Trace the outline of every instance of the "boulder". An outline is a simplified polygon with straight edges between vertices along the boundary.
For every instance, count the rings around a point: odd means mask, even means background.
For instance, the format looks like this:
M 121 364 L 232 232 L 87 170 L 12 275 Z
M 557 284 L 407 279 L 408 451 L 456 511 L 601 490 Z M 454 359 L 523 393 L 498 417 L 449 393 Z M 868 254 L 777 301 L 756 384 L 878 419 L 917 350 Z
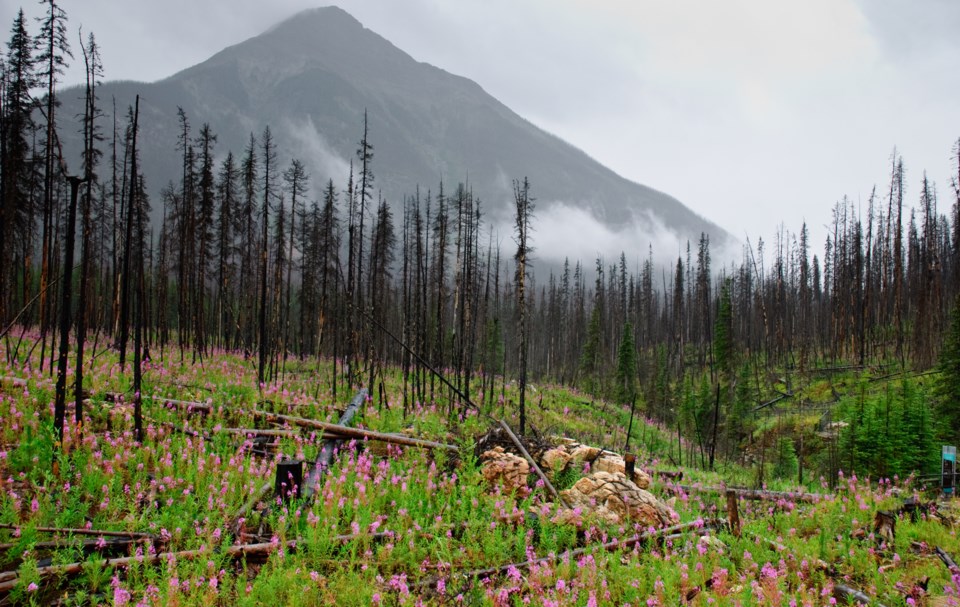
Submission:
M 527 490 L 527 478 L 530 472 L 529 464 L 525 459 L 505 451 L 502 447 L 498 446 L 481 454 L 480 458 L 481 464 L 481 472 L 485 480 L 492 486 L 501 486 L 504 492 L 508 493 L 521 490 Z
M 571 457 L 569 453 L 564 449 L 559 447 L 550 449 L 543 454 L 541 458 L 541 466 L 547 470 L 558 472 L 566 468 L 570 461 Z
M 590 464 L 591 470 L 604 472 L 626 474 L 626 468 L 624 459 L 621 455 L 594 447 L 572 443 L 567 443 L 546 451 L 541 458 L 541 464 L 547 469 L 558 472 L 572 465 L 581 465 L 585 462 Z M 651 477 L 643 470 L 635 469 L 632 480 L 640 489 L 649 489 L 651 482 Z
M 592 462 L 596 460 L 601 453 L 600 448 L 583 445 L 577 445 L 572 450 L 571 455 L 571 459 L 583 462 Z
M 643 526 L 663 527 L 678 520 L 677 514 L 653 495 L 630 480 L 621 472 L 596 471 L 582 478 L 571 488 L 560 493 L 570 507 L 584 515 L 591 513 L 602 520 L 614 524 L 637 523 Z M 559 520 L 571 520 L 571 511 L 561 511 L 558 516 Z
M 624 459 L 622 456 L 610 453 L 603 453 L 591 466 L 592 470 L 606 472 L 615 474 L 618 473 L 626 475 L 626 468 Z M 649 489 L 651 482 L 651 478 L 647 473 L 642 470 L 634 468 L 632 481 L 641 489 Z

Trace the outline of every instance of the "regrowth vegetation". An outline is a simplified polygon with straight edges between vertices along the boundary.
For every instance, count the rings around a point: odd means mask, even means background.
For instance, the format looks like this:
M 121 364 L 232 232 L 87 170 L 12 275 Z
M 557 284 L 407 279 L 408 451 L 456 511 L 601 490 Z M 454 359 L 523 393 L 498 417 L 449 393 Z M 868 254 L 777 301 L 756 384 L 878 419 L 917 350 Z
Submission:
M 360 587 L 372 589 L 357 601 L 409 602 L 411 596 L 442 597 L 455 572 L 563 552 L 590 536 L 622 537 L 640 529 L 565 528 L 528 515 L 546 506 L 535 495 L 487 496 L 467 446 L 491 414 L 515 421 L 522 435 L 541 431 L 592 438 L 607 449 L 641 449 L 647 460 L 720 472 L 736 482 L 839 486 L 835 496 L 807 510 L 780 507 L 749 523 L 760 536 L 788 543 L 799 561 L 782 560 L 760 539 L 748 551 L 687 539 L 614 557 L 600 552 L 520 570 L 479 586 L 457 579 L 467 596 L 498 603 L 529 597 L 566 602 L 692 602 L 697 595 L 779 603 L 780 592 L 822 603 L 837 573 L 897 605 L 920 580 L 922 549 L 901 565 L 914 540 L 956 548 L 954 537 L 926 519 L 905 524 L 907 538 L 878 551 L 847 536 L 894 497 L 893 485 L 846 481 L 851 473 L 878 480 L 939 472 L 940 443 L 955 443 L 960 429 L 960 167 L 946 206 L 924 175 L 910 204 L 903 159 L 894 151 L 886 184 L 870 196 L 865 212 L 846 198 L 836 204 L 822 252 L 814 253 L 805 227 L 745 246 L 742 261 L 716 268 L 707 233 L 673 261 L 625 251 L 617 260 L 568 261 L 559 269 L 536 267 L 535 183 L 515 180 L 513 247 L 486 221 L 480 195 L 467 182 L 418 188 L 392 206 L 376 187 L 376 133 L 359 123 L 356 157 L 341 183 L 314 184 L 304 164 L 277 147 L 268 125 L 239 150 L 219 150 L 215 124 L 194 125 L 181 109 L 176 127 L 182 174 L 152 201 L 138 150 L 154 126 L 134 103 L 124 121 L 104 122 L 97 92 L 104 70 L 93 34 L 79 44 L 86 71 L 81 158 L 63 158 L 57 117 L 59 76 L 73 55 L 66 37 L 66 14 L 53 0 L 36 36 L 21 13 L 14 22 L 0 67 L 0 343 L 7 387 L 0 395 L 4 490 L 1 516 L 12 527 L 7 566 L 20 568 L 12 587 L 18 599 L 43 602 L 30 583 L 56 588 L 46 565 L 87 561 L 74 600 L 129 601 L 203 603 L 224 592 L 230 602 L 282 594 L 290 602 L 323 600 Z M 294 415 L 328 420 L 361 386 L 372 394 L 362 419 L 375 429 L 460 441 L 459 459 L 419 452 L 383 458 L 354 443 L 331 469 L 315 501 L 273 510 L 249 530 L 238 514 L 283 456 L 312 460 L 321 437 L 286 434 L 266 453 L 255 438 L 223 428 L 253 428 L 248 410 L 265 404 Z M 202 558 L 127 567 L 123 576 L 102 567 L 82 542 L 56 546 L 48 564 L 37 553 L 39 526 L 124 530 L 151 534 L 150 550 L 198 550 Z M 208 400 L 215 412 L 189 425 L 148 398 L 159 391 L 172 400 Z M 268 530 L 265 563 L 239 567 L 225 547 Z M 816 559 L 850 554 L 849 564 L 832 573 L 809 565 Z M 623 563 L 656 564 L 657 577 L 635 575 Z M 813 514 L 826 528 L 812 541 L 803 519 Z M 953 583 L 943 571 L 929 573 L 940 589 Z M 701 514 L 684 502 L 680 516 L 687 523 Z M 102 540 L 99 549 L 145 550 Z M 896 572 L 892 578 L 876 574 L 879 560 Z

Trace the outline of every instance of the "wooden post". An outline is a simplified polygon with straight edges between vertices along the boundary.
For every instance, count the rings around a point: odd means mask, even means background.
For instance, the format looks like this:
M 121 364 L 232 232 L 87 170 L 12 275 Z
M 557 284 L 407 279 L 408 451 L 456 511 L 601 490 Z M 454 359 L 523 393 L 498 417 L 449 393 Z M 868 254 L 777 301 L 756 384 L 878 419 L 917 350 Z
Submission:
M 727 490 L 726 494 L 727 502 L 728 521 L 731 532 L 735 537 L 739 538 L 741 535 L 741 531 L 738 507 L 738 497 L 736 492 L 732 490 Z
M 275 482 L 275 493 L 284 501 L 299 498 L 301 494 L 301 488 L 303 476 L 303 460 L 298 460 L 284 459 L 277 463 Z
M 874 533 L 878 544 L 886 542 L 888 548 L 891 549 L 895 548 L 896 516 L 890 512 L 878 510 L 875 514 L 874 523 Z
M 628 479 L 632 481 L 634 480 L 635 472 L 636 456 L 630 453 L 626 453 L 624 457 L 625 467 L 625 472 Z

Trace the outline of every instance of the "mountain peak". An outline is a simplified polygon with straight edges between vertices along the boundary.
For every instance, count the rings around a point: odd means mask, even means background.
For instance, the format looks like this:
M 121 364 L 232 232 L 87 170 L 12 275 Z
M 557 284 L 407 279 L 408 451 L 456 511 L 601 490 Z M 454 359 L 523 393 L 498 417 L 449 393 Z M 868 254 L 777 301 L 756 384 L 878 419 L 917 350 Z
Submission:
M 294 27 L 300 28 L 337 27 L 363 28 L 361 22 L 339 6 L 332 6 L 318 7 L 303 10 L 284 20 L 267 30 L 263 35 L 269 35 L 287 28 Z
M 345 180 L 367 114 L 371 141 L 375 147 L 376 187 L 390 203 L 400 204 L 413 191 L 436 188 L 442 179 L 449 188 L 469 176 L 470 186 L 485 201 L 485 210 L 493 221 L 509 225 L 513 179 L 528 177 L 540 202 L 541 222 L 559 226 L 590 220 L 601 226 L 586 245 L 589 254 L 609 240 L 643 248 L 648 242 L 672 251 L 681 245 L 665 243 L 669 239 L 696 241 L 704 231 L 718 244 L 729 236 L 667 195 L 620 177 L 579 150 L 526 121 L 472 81 L 418 61 L 338 7 L 331 6 L 302 11 L 257 36 L 225 49 L 211 58 L 159 82 L 142 86 L 143 98 L 151 103 L 151 149 L 144 149 L 144 163 L 155 168 L 157 184 L 176 179 L 181 169 L 169 151 L 176 149 L 177 109 L 182 106 L 193 124 L 209 123 L 219 137 L 218 150 L 243 151 L 251 132 L 257 134 L 270 125 L 284 163 L 295 156 L 305 162 L 315 184 Z M 116 95 L 119 108 L 132 101 L 132 89 L 106 83 L 100 90 L 104 99 Z M 65 108 L 64 115 L 83 113 Z

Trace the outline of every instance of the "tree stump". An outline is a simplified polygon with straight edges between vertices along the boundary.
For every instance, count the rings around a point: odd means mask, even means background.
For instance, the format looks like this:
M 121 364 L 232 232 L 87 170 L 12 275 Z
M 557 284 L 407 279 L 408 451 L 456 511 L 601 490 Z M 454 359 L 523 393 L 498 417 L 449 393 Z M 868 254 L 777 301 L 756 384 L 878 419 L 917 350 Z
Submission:
M 277 465 L 275 480 L 275 493 L 284 501 L 300 498 L 301 493 L 301 488 L 303 477 L 303 464 L 302 460 L 282 459 Z

